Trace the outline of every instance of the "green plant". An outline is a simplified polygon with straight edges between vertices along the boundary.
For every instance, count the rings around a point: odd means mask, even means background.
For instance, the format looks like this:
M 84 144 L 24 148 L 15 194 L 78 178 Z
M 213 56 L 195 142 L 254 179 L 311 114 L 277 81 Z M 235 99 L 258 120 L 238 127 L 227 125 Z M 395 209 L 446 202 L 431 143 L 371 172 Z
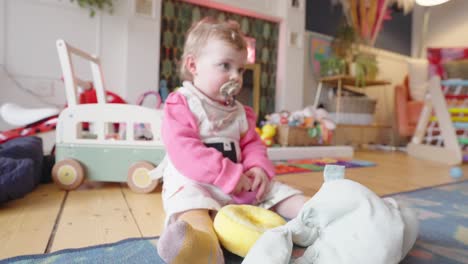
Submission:
M 355 85 L 359 87 L 366 85 L 366 80 L 374 80 L 379 70 L 377 60 L 375 55 L 363 53 L 360 53 L 355 56 L 354 62 L 355 72 Z
M 356 52 L 357 46 L 359 42 L 359 37 L 356 33 L 353 27 L 345 23 L 343 23 L 338 27 L 336 35 L 331 44 L 331 47 L 333 51 L 334 55 L 346 61 L 350 61 Z
M 344 74 L 346 70 L 346 65 L 345 61 L 341 58 L 335 57 L 336 56 L 331 56 L 330 58 L 320 61 L 320 72 L 321 76 L 326 76 Z
M 105 11 L 106 10 L 110 13 L 114 12 L 113 11 L 113 0 L 71 0 L 69 1 L 74 2 L 76 1 L 79 6 L 83 8 L 86 8 L 90 10 L 90 17 L 94 17 L 96 13 L 97 10 Z

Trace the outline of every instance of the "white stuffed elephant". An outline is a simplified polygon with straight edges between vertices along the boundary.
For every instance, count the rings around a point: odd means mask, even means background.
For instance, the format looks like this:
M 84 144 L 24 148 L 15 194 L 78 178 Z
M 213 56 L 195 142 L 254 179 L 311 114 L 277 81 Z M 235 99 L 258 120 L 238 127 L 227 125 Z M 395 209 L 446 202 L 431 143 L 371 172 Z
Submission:
M 397 263 L 404 258 L 415 242 L 418 232 L 418 223 L 415 213 L 409 208 L 400 207 L 393 198 L 381 198 L 361 184 L 344 178 L 344 167 L 340 166 L 327 167 L 325 173 L 325 182 L 320 189 L 304 206 L 298 216 L 283 226 L 272 229 L 264 233 L 250 250 L 243 262 L 244 264 L 265 263 L 272 263 L 283 264 L 290 263 L 293 244 L 306 247 L 304 254 L 292 263 L 329 264 L 355 263 L 366 264 L 386 264 Z

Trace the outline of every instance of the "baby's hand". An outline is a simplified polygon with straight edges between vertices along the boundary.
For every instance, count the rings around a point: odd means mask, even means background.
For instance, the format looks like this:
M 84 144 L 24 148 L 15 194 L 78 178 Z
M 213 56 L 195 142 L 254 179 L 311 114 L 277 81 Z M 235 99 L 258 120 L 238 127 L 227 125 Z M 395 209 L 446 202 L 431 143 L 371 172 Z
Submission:
M 252 182 L 251 189 L 253 191 L 257 191 L 256 198 L 260 202 L 263 197 L 266 191 L 269 181 L 269 179 L 267 175 L 263 169 L 259 167 L 254 167 L 245 172 L 246 176 L 250 178 Z
M 234 195 L 245 192 L 251 190 L 251 180 L 248 178 L 246 174 L 242 174 L 236 186 L 232 192 Z

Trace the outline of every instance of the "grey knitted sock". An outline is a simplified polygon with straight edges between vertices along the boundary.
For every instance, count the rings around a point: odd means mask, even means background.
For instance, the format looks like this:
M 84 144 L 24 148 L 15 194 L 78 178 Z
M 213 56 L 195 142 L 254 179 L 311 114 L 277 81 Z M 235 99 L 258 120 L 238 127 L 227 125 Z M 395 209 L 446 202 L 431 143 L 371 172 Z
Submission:
M 169 264 L 181 264 L 185 263 L 204 264 L 208 263 L 219 264 L 224 263 L 224 258 L 216 236 L 215 239 L 208 233 L 195 229 L 185 221 L 180 220 L 168 226 L 161 236 L 158 242 L 157 247 L 159 254 L 164 261 Z

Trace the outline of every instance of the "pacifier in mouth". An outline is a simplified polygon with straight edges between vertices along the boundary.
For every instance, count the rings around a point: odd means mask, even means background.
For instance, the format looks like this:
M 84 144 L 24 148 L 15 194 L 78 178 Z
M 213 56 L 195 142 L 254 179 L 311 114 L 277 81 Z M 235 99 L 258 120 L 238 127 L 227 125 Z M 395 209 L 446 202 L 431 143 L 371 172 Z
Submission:
M 235 94 L 236 96 L 239 92 L 241 88 L 240 83 L 239 83 L 235 81 L 229 81 L 227 82 L 221 86 L 220 90 L 221 96 L 222 94 L 225 98 L 225 104 L 230 106 L 234 105 L 235 99 Z

